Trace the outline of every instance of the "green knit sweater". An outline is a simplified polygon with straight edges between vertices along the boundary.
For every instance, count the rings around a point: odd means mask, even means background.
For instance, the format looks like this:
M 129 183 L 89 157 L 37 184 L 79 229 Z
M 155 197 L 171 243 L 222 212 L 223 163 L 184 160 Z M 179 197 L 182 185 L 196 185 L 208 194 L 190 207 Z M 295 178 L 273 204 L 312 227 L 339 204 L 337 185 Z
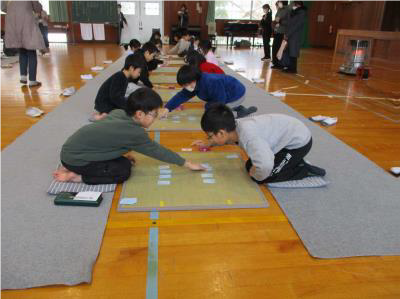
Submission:
M 153 158 L 169 163 L 176 164 L 182 166 L 186 161 L 179 155 L 151 140 L 143 127 L 126 114 L 124 110 L 117 109 L 110 112 L 108 116 L 102 120 L 96 122 L 85 126 L 81 128 L 68 138 L 64 144 L 61 151 L 61 160 L 67 164 L 74 166 L 84 166 L 94 161 L 103 161 L 115 159 L 132 150 Z

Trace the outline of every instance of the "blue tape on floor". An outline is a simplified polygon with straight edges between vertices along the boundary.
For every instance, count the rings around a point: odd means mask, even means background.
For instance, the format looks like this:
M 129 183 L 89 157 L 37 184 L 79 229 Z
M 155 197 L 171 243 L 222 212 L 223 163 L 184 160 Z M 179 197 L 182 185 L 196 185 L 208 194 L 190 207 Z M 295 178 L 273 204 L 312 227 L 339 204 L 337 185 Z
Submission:
M 158 143 L 160 142 L 160 131 L 156 131 L 155 133 L 154 131 L 154 141 Z
M 158 228 L 150 228 L 149 236 L 148 251 L 148 259 L 147 278 L 146 295 L 146 299 L 158 299 Z
M 150 228 L 149 234 L 148 251 L 148 260 L 147 273 L 146 294 L 146 299 L 158 299 L 158 228 Z M 151 211 L 150 214 L 150 219 L 155 220 L 159 219 L 159 211 Z

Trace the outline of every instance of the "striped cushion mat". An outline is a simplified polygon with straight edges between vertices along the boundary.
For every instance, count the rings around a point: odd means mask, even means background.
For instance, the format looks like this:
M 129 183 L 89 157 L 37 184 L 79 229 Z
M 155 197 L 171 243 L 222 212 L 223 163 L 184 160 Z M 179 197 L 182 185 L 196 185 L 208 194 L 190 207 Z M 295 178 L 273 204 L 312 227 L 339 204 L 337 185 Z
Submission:
M 327 186 L 329 182 L 323 179 L 325 178 L 318 176 L 314 176 L 312 177 L 307 177 L 301 180 L 297 180 L 281 182 L 271 183 L 267 183 L 267 187 L 274 188 L 311 188 L 322 187 Z

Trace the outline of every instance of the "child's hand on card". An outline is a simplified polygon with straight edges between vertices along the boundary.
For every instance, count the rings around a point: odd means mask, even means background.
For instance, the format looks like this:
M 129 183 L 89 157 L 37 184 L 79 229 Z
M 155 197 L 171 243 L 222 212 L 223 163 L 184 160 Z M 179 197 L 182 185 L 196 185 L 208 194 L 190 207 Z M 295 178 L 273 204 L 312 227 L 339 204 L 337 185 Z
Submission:
M 158 115 L 160 119 L 167 118 L 169 111 L 167 108 L 163 108 L 158 111 Z
M 196 163 L 189 162 L 191 161 L 186 161 L 184 165 L 186 167 L 190 169 L 190 170 L 197 171 L 202 171 L 207 169 L 205 168 L 200 164 Z
M 204 147 L 208 147 L 209 146 L 208 142 L 201 140 L 196 140 L 192 142 L 191 145 L 192 146 Z

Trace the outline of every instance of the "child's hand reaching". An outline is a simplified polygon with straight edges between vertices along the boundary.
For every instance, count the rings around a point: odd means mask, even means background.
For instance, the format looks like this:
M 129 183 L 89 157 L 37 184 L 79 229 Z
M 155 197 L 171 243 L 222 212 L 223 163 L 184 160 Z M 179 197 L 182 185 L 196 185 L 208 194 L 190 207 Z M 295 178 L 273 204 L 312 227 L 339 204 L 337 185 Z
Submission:
M 191 145 L 192 146 L 205 147 L 209 147 L 210 145 L 209 146 L 208 142 L 201 140 L 196 140 L 192 142 Z
M 167 108 L 163 108 L 158 111 L 158 115 L 160 119 L 167 118 L 169 111 Z
M 255 166 L 252 166 L 249 171 L 249 175 L 252 177 L 254 177 L 255 173 L 256 173 L 256 169 Z
M 196 171 L 202 171 L 207 169 L 205 168 L 200 164 L 196 163 L 189 162 L 191 161 L 186 161 L 184 165 L 186 167 L 191 170 Z

